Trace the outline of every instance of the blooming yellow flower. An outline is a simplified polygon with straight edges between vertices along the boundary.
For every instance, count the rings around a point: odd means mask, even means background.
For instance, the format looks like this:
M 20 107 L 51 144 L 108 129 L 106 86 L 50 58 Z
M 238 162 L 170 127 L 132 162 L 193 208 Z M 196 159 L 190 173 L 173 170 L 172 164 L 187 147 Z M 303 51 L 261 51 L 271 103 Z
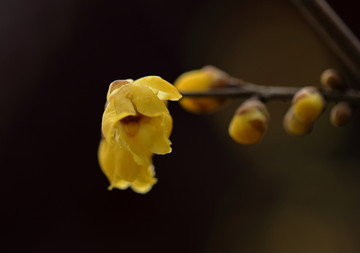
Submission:
M 102 120 L 102 131 L 104 138 L 101 142 L 99 148 L 99 163 L 104 173 L 110 182 L 110 189 L 114 188 L 125 189 L 130 186 L 134 191 L 141 193 L 145 193 L 151 189 L 152 185 L 156 182 L 152 161 L 152 154 L 165 154 L 171 152 L 171 143 L 169 139 L 172 128 L 172 119 L 166 106 L 163 100 L 177 100 L 181 98 L 180 94 L 174 86 L 157 76 L 149 76 L 135 80 L 121 80 L 113 82 L 110 86 L 107 96 L 107 105 L 104 112 Z

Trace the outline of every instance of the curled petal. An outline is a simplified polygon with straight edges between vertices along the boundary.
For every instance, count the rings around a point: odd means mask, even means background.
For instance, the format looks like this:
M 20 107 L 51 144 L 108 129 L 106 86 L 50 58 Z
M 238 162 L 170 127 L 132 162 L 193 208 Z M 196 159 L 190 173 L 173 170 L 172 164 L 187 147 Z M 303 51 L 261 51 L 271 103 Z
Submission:
M 143 115 L 151 117 L 158 116 L 165 113 L 169 113 L 167 108 L 165 104 L 148 88 L 143 86 L 137 85 L 135 83 L 121 88 L 121 92 L 126 96 L 126 98 L 130 99 L 135 107 L 137 112 Z
M 131 84 L 127 84 L 117 89 L 109 96 L 108 103 L 113 105 L 117 115 L 118 119 L 119 120 L 130 115 L 136 115 L 136 109 L 131 99 L 127 96 L 126 95 L 126 90 L 133 86 Z
M 116 80 L 112 82 L 109 86 L 106 98 L 107 98 L 108 101 L 109 98 L 111 93 L 115 90 L 126 84 L 131 83 L 134 81 L 131 79 L 127 79 L 125 80 Z
M 119 126 L 119 121 L 127 116 L 131 116 L 136 115 L 136 112 L 133 105 L 130 100 L 122 96 L 117 96 L 111 99 L 108 103 L 106 108 L 103 114 L 102 123 L 102 132 L 105 138 L 109 143 L 113 142 L 116 135 L 116 130 Z M 121 97 L 121 99 L 117 98 Z
M 135 82 L 133 83 L 148 87 L 149 88 L 157 95 L 159 99 L 164 100 L 170 100 L 175 101 L 179 100 L 182 96 L 174 86 L 160 77 L 158 76 L 148 76 L 135 80 Z

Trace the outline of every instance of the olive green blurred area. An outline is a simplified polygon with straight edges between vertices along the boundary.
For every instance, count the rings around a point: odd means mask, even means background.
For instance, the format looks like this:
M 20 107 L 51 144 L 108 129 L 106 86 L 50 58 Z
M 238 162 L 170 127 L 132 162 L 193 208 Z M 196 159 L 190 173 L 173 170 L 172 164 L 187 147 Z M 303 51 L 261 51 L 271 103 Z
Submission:
M 185 111 L 174 101 L 168 105 L 174 119 L 171 154 L 153 157 L 158 182 L 150 193 L 142 196 L 131 191 L 107 190 L 108 183 L 97 162 L 97 149 L 100 137 L 101 118 L 108 84 L 115 79 L 138 78 L 147 75 L 158 75 L 171 82 L 183 72 L 211 64 L 238 78 L 265 85 L 294 86 L 319 86 L 320 73 L 327 68 L 336 68 L 346 74 L 346 69 L 290 1 L 281 0 L 227 1 L 97 1 L 7 1 L 0 3 L 1 24 L 0 71 L 2 78 L 0 97 L 2 121 L 0 134 L 2 167 L 1 185 L 2 205 L 1 212 L 3 235 L 0 252 L 135 252 L 177 252 L 232 253 L 239 252 L 280 253 L 315 252 L 348 253 L 359 252 L 360 222 L 359 131 L 360 119 L 358 110 L 349 125 L 335 129 L 329 121 L 330 102 L 309 135 L 298 137 L 288 135 L 282 127 L 282 120 L 290 102 L 272 101 L 267 104 L 271 119 L 267 133 L 261 142 L 252 146 L 243 146 L 234 142 L 227 134 L 228 125 L 234 112 L 243 100 L 233 100 L 215 114 L 197 115 Z M 353 1 L 330 1 L 351 25 L 359 21 Z

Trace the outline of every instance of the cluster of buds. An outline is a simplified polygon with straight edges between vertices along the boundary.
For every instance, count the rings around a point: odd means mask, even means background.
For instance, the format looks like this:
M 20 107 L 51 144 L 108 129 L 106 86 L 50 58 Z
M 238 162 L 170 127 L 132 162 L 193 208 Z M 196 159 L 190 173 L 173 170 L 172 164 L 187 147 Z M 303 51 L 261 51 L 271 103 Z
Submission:
M 245 101 L 239 106 L 230 122 L 228 130 L 230 137 L 237 142 L 244 145 L 254 144 L 261 141 L 267 129 L 269 120 L 269 114 L 264 104 L 260 99 L 254 98 L 250 98 Z M 189 71 L 180 75 L 174 84 L 180 92 L 201 92 L 223 88 L 232 84 L 233 80 L 228 74 L 213 66 L 206 66 L 201 69 Z M 210 113 L 218 111 L 226 103 L 227 99 L 215 97 L 197 98 L 184 97 L 179 101 L 181 106 L 185 109 L 193 113 Z
M 233 88 L 237 86 L 239 94 L 249 97 L 239 106 L 229 124 L 228 132 L 231 138 L 238 143 L 247 145 L 257 143 L 262 140 L 267 129 L 270 117 L 264 102 L 269 100 L 269 90 L 275 91 L 265 86 L 251 84 L 234 78 L 224 72 L 212 66 L 206 66 L 204 68 L 187 72 L 181 75 L 174 83 L 176 87 L 184 96 L 180 101 L 180 105 L 185 109 L 194 113 L 210 113 L 219 110 L 230 96 L 217 96 L 219 89 Z M 291 105 L 284 117 L 283 124 L 285 130 L 288 134 L 299 136 L 310 133 L 314 124 L 326 107 L 326 102 L 324 97 L 324 93 L 329 92 L 336 92 L 340 93 L 347 90 L 344 80 L 335 70 L 330 69 L 323 72 L 320 78 L 321 88 L 308 86 L 299 89 L 286 87 L 278 87 L 277 92 L 280 89 L 287 90 L 287 99 L 291 100 Z M 352 108 L 348 102 L 342 101 L 337 101 L 331 112 L 330 121 L 335 126 L 343 126 L 350 120 L 352 113 Z M 213 96 L 196 96 L 194 92 L 199 94 L 210 91 Z M 190 96 L 185 96 L 187 92 Z
M 353 109 L 349 102 L 342 101 L 336 103 L 332 108 L 330 114 L 330 121 L 334 126 L 338 127 L 346 125 L 350 120 L 352 116 Z M 321 75 L 320 80 L 321 85 L 325 90 L 334 91 L 346 91 L 348 88 L 344 80 L 340 74 L 336 70 L 332 69 L 329 69 L 324 71 Z

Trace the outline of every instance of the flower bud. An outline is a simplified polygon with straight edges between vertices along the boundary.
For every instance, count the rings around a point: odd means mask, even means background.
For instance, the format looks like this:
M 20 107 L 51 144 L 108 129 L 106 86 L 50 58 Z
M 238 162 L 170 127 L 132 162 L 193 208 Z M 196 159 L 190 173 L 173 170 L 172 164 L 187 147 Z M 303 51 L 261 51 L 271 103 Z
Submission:
M 325 101 L 323 97 L 316 88 L 312 87 L 304 87 L 295 94 L 292 103 L 293 116 L 300 122 L 306 125 L 310 124 L 316 120 L 325 108 Z
M 297 92 L 293 97 L 292 104 L 290 108 L 286 114 L 283 121 L 283 125 L 287 133 L 298 136 L 307 134 L 312 130 L 313 122 L 317 119 L 324 109 L 325 105 L 325 101 L 322 96 L 316 88 L 312 87 L 304 87 Z
M 342 76 L 336 70 L 332 69 L 328 69 L 324 71 L 323 71 L 320 77 L 320 82 L 322 86 L 326 89 L 331 90 L 339 90 L 344 89 L 346 88 L 346 84 Z
M 217 88 L 224 87 L 229 80 L 229 76 L 224 72 L 214 67 L 210 66 L 206 66 L 201 69 L 187 72 L 180 75 L 174 83 L 177 89 L 181 92 L 197 92 L 206 91 Z M 190 98 L 184 97 L 179 101 L 181 106 L 185 109 L 191 112 L 196 113 L 208 113 L 216 111 L 218 109 L 225 103 L 226 99 L 222 98 Z
M 239 106 L 232 119 L 229 126 L 228 132 L 232 139 L 237 142 L 241 144 L 253 144 L 257 143 L 261 141 L 268 126 L 269 118 L 269 114 L 265 106 L 261 101 L 254 99 L 249 99 Z
M 338 127 L 346 125 L 350 120 L 352 116 L 352 109 L 348 102 L 341 102 L 337 104 L 331 109 L 330 117 L 330 121 L 334 126 Z
M 286 114 L 284 118 L 283 123 L 284 128 L 288 134 L 289 134 L 297 136 L 304 135 L 310 132 L 312 128 L 312 124 L 305 123 L 298 121 L 293 112 L 292 108 L 290 108 L 290 109 Z

